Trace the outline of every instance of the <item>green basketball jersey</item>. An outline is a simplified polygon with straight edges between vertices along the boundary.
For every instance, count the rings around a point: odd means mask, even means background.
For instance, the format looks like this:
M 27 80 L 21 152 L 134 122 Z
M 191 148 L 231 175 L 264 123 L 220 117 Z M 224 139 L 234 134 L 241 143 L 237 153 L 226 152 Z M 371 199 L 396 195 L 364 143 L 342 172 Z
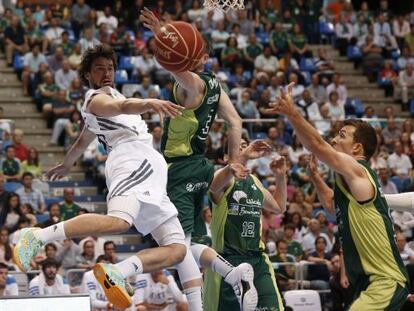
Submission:
M 167 160 L 180 157 L 185 157 L 195 155 L 204 155 L 206 148 L 206 142 L 209 131 L 217 113 L 221 90 L 220 84 L 212 73 L 201 72 L 203 73 L 197 73 L 205 83 L 205 92 L 201 103 L 197 108 L 186 109 L 182 111 L 182 115 L 173 119 L 169 118 L 165 122 L 163 135 L 161 145 L 161 149 L 164 156 Z M 176 94 L 178 85 L 176 82 L 173 87 L 173 94 L 170 100 L 174 103 L 179 104 Z
M 340 241 L 343 248 L 345 265 L 348 276 L 353 285 L 361 282 L 361 280 L 369 278 L 370 282 L 375 277 L 390 278 L 402 284 L 407 283 L 407 274 L 395 242 L 393 226 L 390 211 L 378 181 L 377 175 L 368 165 L 365 161 L 359 161 L 366 171 L 367 175 L 375 189 L 375 194 L 373 199 L 367 202 L 358 202 L 346 188 L 338 174 L 335 177 L 335 187 L 334 192 L 335 208 L 340 234 Z
M 264 198 L 263 187 L 258 179 L 251 174 L 246 180 L 233 180 L 232 184 L 226 191 L 218 204 L 213 204 L 213 215 L 210 227 L 212 236 L 212 246 L 216 251 L 224 256 L 233 255 L 251 255 L 263 252 L 265 246 L 261 239 L 262 228 L 261 217 Z

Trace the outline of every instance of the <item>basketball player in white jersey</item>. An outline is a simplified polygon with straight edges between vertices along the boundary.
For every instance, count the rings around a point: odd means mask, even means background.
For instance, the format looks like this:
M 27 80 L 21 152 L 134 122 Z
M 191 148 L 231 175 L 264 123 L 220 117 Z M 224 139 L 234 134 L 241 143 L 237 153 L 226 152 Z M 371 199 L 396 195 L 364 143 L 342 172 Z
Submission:
M 65 176 L 90 143 L 97 137 L 109 152 L 106 164 L 106 180 L 109 191 L 107 198 L 108 204 L 108 215 L 85 214 L 43 229 L 23 229 L 14 251 L 14 260 L 21 270 L 26 271 L 29 267 L 30 261 L 45 244 L 55 240 L 92 235 L 124 232 L 133 225 L 144 235 L 150 233 L 161 247 L 143 250 L 131 257 L 115 265 L 98 263 L 94 268 L 94 274 L 104 290 L 108 300 L 117 308 L 127 308 L 133 303 L 127 291 L 125 279 L 131 275 L 158 270 L 174 265 L 182 261 L 186 254 L 185 237 L 181 226 L 177 218 L 177 210 L 166 195 L 167 173 L 167 165 L 163 157 L 152 146 L 152 137 L 149 133 L 145 122 L 141 119 L 140 114 L 152 110 L 162 115 L 166 114 L 173 118 L 181 113 L 181 108 L 169 102 L 155 99 L 127 99 L 114 88 L 114 74 L 116 67 L 115 52 L 110 48 L 98 46 L 86 51 L 83 56 L 79 71 L 80 79 L 91 88 L 86 94 L 84 104 L 81 111 L 85 125 L 80 135 L 66 155 L 63 163 L 49 170 L 46 175 L 51 180 Z

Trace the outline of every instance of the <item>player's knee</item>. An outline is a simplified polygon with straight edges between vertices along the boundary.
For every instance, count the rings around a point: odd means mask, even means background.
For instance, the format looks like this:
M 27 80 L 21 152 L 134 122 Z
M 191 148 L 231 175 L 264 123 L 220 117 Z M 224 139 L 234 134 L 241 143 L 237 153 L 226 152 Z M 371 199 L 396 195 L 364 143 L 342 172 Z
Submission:
M 184 245 L 175 243 L 170 245 L 169 246 L 171 250 L 171 258 L 173 261 L 172 265 L 178 264 L 179 263 L 183 261 L 185 257 L 187 252 L 187 247 Z

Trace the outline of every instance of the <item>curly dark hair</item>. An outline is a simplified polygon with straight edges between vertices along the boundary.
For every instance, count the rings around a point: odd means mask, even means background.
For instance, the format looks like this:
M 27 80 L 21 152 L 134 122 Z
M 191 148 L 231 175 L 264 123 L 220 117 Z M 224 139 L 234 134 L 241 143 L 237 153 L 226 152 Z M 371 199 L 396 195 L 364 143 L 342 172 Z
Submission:
M 89 86 L 89 82 L 86 78 L 86 73 L 89 73 L 91 71 L 92 63 L 95 59 L 102 57 L 113 61 L 114 69 L 116 71 L 117 61 L 116 54 L 114 50 L 110 47 L 102 45 L 99 45 L 92 48 L 88 48 L 83 54 L 82 59 L 78 71 L 79 77 L 81 81 L 85 86 Z

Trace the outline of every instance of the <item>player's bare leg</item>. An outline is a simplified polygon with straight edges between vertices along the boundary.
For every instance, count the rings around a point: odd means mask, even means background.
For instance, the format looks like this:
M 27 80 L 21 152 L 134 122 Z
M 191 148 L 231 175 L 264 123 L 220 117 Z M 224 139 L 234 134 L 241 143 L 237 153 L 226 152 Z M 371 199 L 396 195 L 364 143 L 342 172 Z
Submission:
M 223 277 L 224 281 L 231 285 L 233 288 L 240 304 L 242 311 L 255 311 L 258 301 L 258 294 L 253 283 L 254 277 L 254 272 L 252 266 L 246 263 L 243 263 L 236 267 L 233 266 L 222 257 L 213 249 L 201 244 L 196 244 L 191 246 L 191 250 L 195 258 L 199 265 L 205 268 L 210 268 L 215 272 L 219 274 Z

